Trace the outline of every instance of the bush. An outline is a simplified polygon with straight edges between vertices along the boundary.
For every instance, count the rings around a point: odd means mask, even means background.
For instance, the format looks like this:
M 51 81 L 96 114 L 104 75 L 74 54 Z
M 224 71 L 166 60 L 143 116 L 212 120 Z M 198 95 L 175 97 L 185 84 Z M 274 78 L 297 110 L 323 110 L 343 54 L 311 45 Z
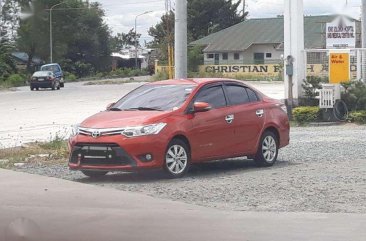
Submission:
M 366 110 L 366 84 L 360 81 L 355 81 L 350 83 L 349 82 L 346 86 L 343 82 L 342 86 L 346 89 L 345 93 L 342 94 L 342 99 L 346 104 L 349 110 L 353 111 Z
M 153 75 L 153 79 L 154 81 L 167 80 L 169 78 L 168 75 L 168 73 L 164 72 L 157 72 L 159 73 L 155 73 L 154 77 Z
M 68 82 L 73 82 L 77 80 L 77 78 L 74 74 L 67 72 L 65 74 L 65 80 Z
M 26 82 L 26 76 L 19 74 L 11 74 L 5 81 L 5 86 L 9 87 L 13 87 L 24 86 Z
M 351 112 L 348 117 L 349 121 L 358 123 L 362 124 L 366 124 L 366 111 L 353 111 L 355 112 Z
M 319 120 L 320 116 L 320 108 L 318 107 L 306 106 L 302 106 L 304 107 L 300 107 L 294 108 L 292 113 L 293 115 L 294 120 L 300 124 L 302 124 L 312 122 Z

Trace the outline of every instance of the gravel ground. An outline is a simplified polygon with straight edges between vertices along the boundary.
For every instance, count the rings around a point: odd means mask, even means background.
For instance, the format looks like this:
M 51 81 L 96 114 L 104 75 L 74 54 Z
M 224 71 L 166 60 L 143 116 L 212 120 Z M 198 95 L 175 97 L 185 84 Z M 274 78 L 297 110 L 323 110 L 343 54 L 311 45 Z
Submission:
M 170 180 L 164 179 L 159 172 L 135 173 L 112 173 L 98 180 L 87 179 L 80 172 L 70 172 L 65 165 L 45 166 L 26 166 L 17 170 L 71 180 L 86 183 L 100 185 L 126 191 L 139 192 L 152 196 L 222 209 L 248 211 L 269 211 L 353 213 L 366 213 L 366 126 L 359 126 L 349 124 L 338 126 L 316 127 L 300 127 L 292 128 L 291 135 L 291 145 L 281 150 L 278 161 L 272 168 L 256 168 L 251 160 L 239 159 L 212 162 L 194 166 L 184 179 Z

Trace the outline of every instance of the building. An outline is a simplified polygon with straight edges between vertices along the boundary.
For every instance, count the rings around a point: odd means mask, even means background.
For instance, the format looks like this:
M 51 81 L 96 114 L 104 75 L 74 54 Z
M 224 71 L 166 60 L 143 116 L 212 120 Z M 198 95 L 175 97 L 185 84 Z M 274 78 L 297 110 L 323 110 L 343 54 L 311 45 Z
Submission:
M 194 47 L 195 45 L 204 46 L 204 65 L 252 65 L 277 64 L 282 62 L 284 50 L 284 20 L 282 15 L 274 18 L 250 19 L 223 30 L 207 36 L 191 43 Z M 335 15 L 325 15 L 323 16 L 307 16 L 304 18 L 305 38 L 305 49 L 326 49 L 326 24 L 338 17 Z M 359 20 L 351 19 L 356 22 L 356 47 L 361 47 L 361 25 Z M 308 55 L 308 63 L 320 63 L 324 57 L 319 53 L 312 53 Z
M 114 53 L 111 54 L 112 60 L 112 69 L 123 68 L 135 68 L 136 66 L 136 53 L 137 55 L 137 67 L 141 69 L 147 68 L 150 63 L 151 65 L 150 60 L 151 56 L 154 51 L 153 49 L 139 48 L 136 50 L 134 46 L 130 46 L 123 49 L 118 52 Z

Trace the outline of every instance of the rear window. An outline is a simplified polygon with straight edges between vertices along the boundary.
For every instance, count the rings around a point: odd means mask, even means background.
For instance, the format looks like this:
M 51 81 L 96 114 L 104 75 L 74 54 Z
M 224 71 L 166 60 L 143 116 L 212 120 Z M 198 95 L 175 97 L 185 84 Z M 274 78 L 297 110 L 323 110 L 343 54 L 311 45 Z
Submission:
M 47 71 L 38 71 L 33 74 L 34 77 L 43 76 L 50 76 L 54 73 Z
M 247 91 L 250 101 L 253 102 L 259 101 L 259 99 L 256 93 L 252 90 L 248 88 L 247 87 Z
M 250 100 L 245 87 L 241 86 L 233 85 L 227 85 L 226 88 L 228 94 L 228 98 L 231 105 L 236 105 L 245 104 L 249 102 L 250 102 Z

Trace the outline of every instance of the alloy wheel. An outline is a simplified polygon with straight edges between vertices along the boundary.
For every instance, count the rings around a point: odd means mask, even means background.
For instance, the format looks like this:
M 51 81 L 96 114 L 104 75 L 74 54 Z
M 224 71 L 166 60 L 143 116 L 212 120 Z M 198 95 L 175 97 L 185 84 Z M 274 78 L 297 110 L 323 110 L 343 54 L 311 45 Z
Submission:
M 188 162 L 188 155 L 184 147 L 180 145 L 176 144 L 177 145 L 171 145 L 168 150 L 166 154 L 166 166 L 169 171 L 173 174 L 178 175 L 184 172 L 187 166 Z
M 262 153 L 264 158 L 267 163 L 271 163 L 275 160 L 277 152 L 277 145 L 276 141 L 272 136 L 268 135 L 269 136 L 266 136 L 262 143 Z

